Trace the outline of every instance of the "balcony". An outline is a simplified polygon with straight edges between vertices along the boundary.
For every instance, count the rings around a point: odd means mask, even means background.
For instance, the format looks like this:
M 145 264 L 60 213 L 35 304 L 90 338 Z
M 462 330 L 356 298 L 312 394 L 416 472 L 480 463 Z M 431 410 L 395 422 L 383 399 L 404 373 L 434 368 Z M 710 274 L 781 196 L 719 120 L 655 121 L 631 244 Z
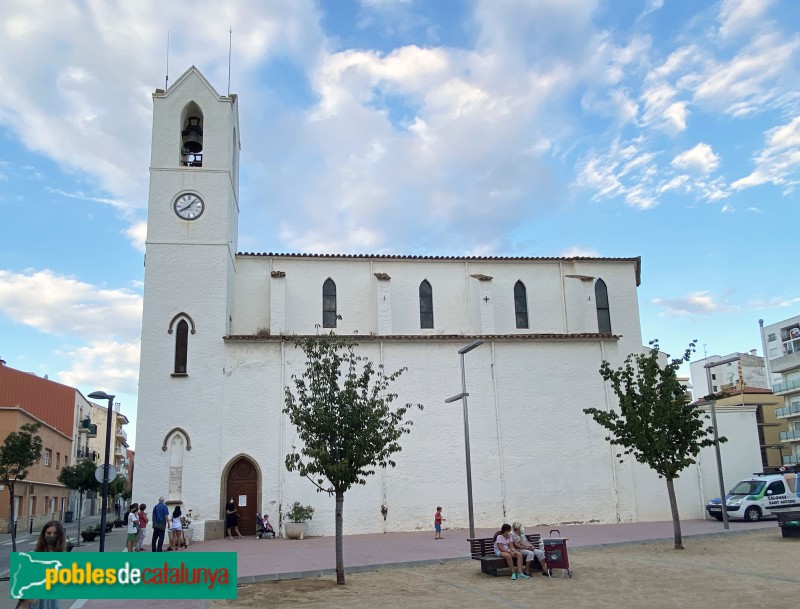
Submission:
M 127 455 L 126 447 L 123 445 L 117 445 L 114 454 L 119 457 L 125 458 Z
M 773 384 L 772 389 L 773 393 L 777 395 L 800 391 L 800 379 L 795 379 L 783 383 Z
M 796 352 L 773 359 L 771 359 L 769 363 L 771 372 L 776 373 L 782 373 L 796 368 L 800 368 L 800 352 Z
M 127 433 L 122 426 L 120 426 L 116 428 L 116 436 L 117 440 L 118 440 L 126 444 L 127 444 Z
M 797 465 L 798 461 L 797 457 L 794 455 L 787 455 L 782 457 L 782 462 L 784 466 L 789 465 Z
M 792 430 L 788 431 L 784 431 L 780 432 L 780 439 L 782 442 L 786 441 L 790 442 L 795 441 L 800 441 L 800 430 Z
M 89 418 L 88 417 L 80 421 L 78 428 L 79 433 L 88 433 L 90 429 L 91 422 Z
M 793 402 L 788 406 L 782 408 L 776 409 L 776 418 L 787 418 L 796 416 L 800 416 L 800 401 L 796 401 L 798 402 Z
M 97 425 L 95 424 L 90 424 L 88 428 L 87 437 L 88 438 L 93 438 L 97 437 Z

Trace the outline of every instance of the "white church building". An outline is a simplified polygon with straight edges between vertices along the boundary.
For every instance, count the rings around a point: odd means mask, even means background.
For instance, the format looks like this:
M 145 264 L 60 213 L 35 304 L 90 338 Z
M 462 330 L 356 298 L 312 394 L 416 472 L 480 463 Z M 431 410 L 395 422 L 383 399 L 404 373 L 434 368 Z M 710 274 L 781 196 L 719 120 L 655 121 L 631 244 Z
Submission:
M 226 498 L 233 496 L 240 512 L 242 534 L 255 532 L 255 513 L 269 513 L 275 523 L 296 500 L 316 509 L 308 534 L 331 535 L 334 531 L 334 500 L 285 467 L 285 456 L 299 440 L 283 409 L 284 389 L 305 367 L 304 355 L 293 339 L 328 331 L 355 336 L 358 351 L 389 371 L 409 368 L 393 386 L 401 403 L 422 403 L 425 409 L 409 411 L 414 424 L 396 457 L 397 466 L 378 473 L 344 496 L 345 534 L 432 528 L 435 506 L 442 505 L 450 528 L 468 527 L 464 430 L 461 402 L 446 404 L 445 399 L 461 392 L 460 349 L 480 338 L 486 342 L 465 356 L 475 525 L 494 528 L 511 519 L 536 524 L 669 520 L 670 512 L 664 480 L 629 459 L 620 463 L 602 428 L 581 411 L 588 406 L 611 407 L 615 397 L 598 372 L 603 359 L 618 366 L 627 354 L 643 350 L 637 293 L 641 272 L 640 258 L 458 257 L 237 252 L 239 203 L 238 174 L 240 143 L 237 96 L 220 96 L 196 68 L 191 68 L 166 90 L 155 90 L 145 273 L 134 500 L 154 504 L 160 494 L 196 514 L 195 539 L 222 537 Z M 753 409 L 744 408 L 721 416 L 720 427 L 737 449 L 723 451 L 730 477 L 749 474 L 760 460 Z M 718 494 L 712 450 L 675 484 L 682 518 L 702 518 L 705 500 Z

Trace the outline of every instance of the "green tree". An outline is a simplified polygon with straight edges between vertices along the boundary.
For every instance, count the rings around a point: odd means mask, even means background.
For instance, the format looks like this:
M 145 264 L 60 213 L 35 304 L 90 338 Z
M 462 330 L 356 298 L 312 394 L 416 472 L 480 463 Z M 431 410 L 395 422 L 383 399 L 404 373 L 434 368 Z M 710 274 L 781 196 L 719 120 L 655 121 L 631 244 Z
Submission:
M 368 477 L 375 474 L 376 467 L 394 467 L 393 455 L 402 450 L 399 441 L 403 434 L 409 433 L 412 422 L 405 419 L 407 412 L 414 405 L 393 406 L 398 394 L 389 392 L 388 388 L 406 369 L 401 369 L 387 376 L 381 364 L 376 369 L 368 358 L 356 355 L 354 349 L 357 345 L 351 340 L 331 333 L 299 340 L 294 344 L 306 354 L 306 370 L 301 376 L 293 375 L 294 392 L 290 386 L 285 387 L 285 407 L 283 411 L 297 429 L 302 446 L 286 456 L 285 462 L 287 469 L 309 479 L 319 491 L 335 495 L 336 568 L 337 584 L 345 584 L 342 535 L 344 493 L 355 484 L 365 484 Z
M 86 458 L 73 465 L 62 468 L 57 479 L 65 486 L 72 491 L 79 492 L 78 521 L 78 532 L 80 535 L 81 529 L 81 524 L 82 506 L 84 495 L 87 491 L 97 491 L 102 486 L 95 477 L 96 465 L 90 458 Z M 75 542 L 80 546 L 80 538 Z
M 117 498 L 122 496 L 125 492 L 127 488 L 127 478 L 119 473 L 115 478 L 115 479 L 109 482 L 108 489 L 109 496 L 111 497 L 111 502 L 110 502 L 112 510 L 116 504 Z
M 677 370 L 683 362 L 688 362 L 695 349 L 696 341 L 691 342 L 681 358 L 670 360 L 663 368 L 659 361 L 659 342 L 655 340 L 650 342 L 651 348 L 648 354 L 635 353 L 628 356 L 623 367 L 614 369 L 604 360 L 599 373 L 611 386 L 619 401 L 619 413 L 613 409 L 606 411 L 595 408 L 584 409 L 584 413 L 591 415 L 595 421 L 611 433 L 606 438 L 611 444 L 626 447 L 617 457 L 633 454 L 637 461 L 648 466 L 666 480 L 674 530 L 674 544 L 676 549 L 683 549 L 680 521 L 673 483 L 683 469 L 694 463 L 701 448 L 713 445 L 713 427 L 705 427 L 704 419 L 709 418 L 689 405 L 685 387 L 677 380 Z M 727 438 L 721 437 L 719 441 L 724 442 Z
M 42 448 L 42 441 L 37 432 L 40 427 L 40 423 L 24 423 L 18 431 L 13 431 L 9 433 L 0 449 L 0 482 L 9 488 L 9 526 L 11 530 L 12 551 L 16 551 L 16 531 L 14 525 L 15 517 L 15 486 L 17 482 L 25 480 L 28 475 L 30 467 L 41 458 Z

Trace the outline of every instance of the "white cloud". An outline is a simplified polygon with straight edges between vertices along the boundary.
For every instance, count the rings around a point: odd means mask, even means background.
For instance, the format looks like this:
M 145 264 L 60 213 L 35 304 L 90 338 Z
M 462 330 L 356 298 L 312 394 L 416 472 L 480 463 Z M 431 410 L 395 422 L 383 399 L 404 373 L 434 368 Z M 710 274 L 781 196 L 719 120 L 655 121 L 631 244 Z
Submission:
M 797 116 L 787 124 L 773 128 L 767 132 L 765 146 L 755 157 L 755 168 L 752 173 L 733 182 L 730 186 L 735 190 L 741 190 L 768 183 L 779 186 L 791 191 L 800 183 L 800 116 Z
M 557 254 L 558 257 L 572 258 L 573 257 L 599 257 L 599 253 L 593 249 L 578 245 L 572 246 L 564 250 Z
M 123 289 L 112 290 L 85 283 L 70 277 L 58 275 L 49 270 L 18 273 L 0 270 L 0 311 L 13 321 L 52 335 L 77 337 L 88 340 L 101 340 L 114 337 L 129 341 L 138 340 L 141 325 L 142 299 L 140 295 Z
M 708 291 L 697 291 L 689 294 L 683 297 L 669 298 L 658 298 L 651 300 L 652 304 L 665 309 L 664 315 L 673 315 L 680 316 L 685 315 L 704 316 L 719 313 L 733 312 L 739 310 L 738 306 L 718 302 Z
M 687 171 L 702 175 L 707 175 L 716 170 L 719 165 L 719 156 L 715 153 L 710 145 L 701 142 L 691 149 L 685 151 L 675 156 L 671 162 L 672 166 L 683 171 Z
M 718 20 L 720 24 L 719 31 L 722 38 L 729 38 L 752 29 L 762 22 L 765 15 L 773 3 L 773 0 L 723 0 Z

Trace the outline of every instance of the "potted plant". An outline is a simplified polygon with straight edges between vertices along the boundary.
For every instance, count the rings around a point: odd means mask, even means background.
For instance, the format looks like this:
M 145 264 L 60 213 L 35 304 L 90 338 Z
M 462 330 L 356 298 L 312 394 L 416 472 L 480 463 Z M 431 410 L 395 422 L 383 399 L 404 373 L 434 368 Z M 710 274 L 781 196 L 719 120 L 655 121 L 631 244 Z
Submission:
M 304 506 L 297 502 L 294 503 L 286 514 L 284 522 L 284 534 L 287 539 L 303 539 L 307 531 L 308 526 L 307 521 L 312 519 L 314 508 L 311 506 Z
M 193 519 L 197 518 L 197 514 L 193 514 L 193 510 L 189 509 L 185 515 L 181 516 L 181 522 L 183 531 L 184 541 L 188 544 L 192 541 L 193 537 L 193 529 L 191 528 L 191 524 Z
M 86 542 L 91 542 L 95 539 L 98 534 L 98 532 L 95 527 L 88 527 L 81 532 L 81 538 Z
M 113 526 L 116 528 L 121 528 L 127 525 L 126 524 L 120 517 L 117 517 L 113 522 Z

